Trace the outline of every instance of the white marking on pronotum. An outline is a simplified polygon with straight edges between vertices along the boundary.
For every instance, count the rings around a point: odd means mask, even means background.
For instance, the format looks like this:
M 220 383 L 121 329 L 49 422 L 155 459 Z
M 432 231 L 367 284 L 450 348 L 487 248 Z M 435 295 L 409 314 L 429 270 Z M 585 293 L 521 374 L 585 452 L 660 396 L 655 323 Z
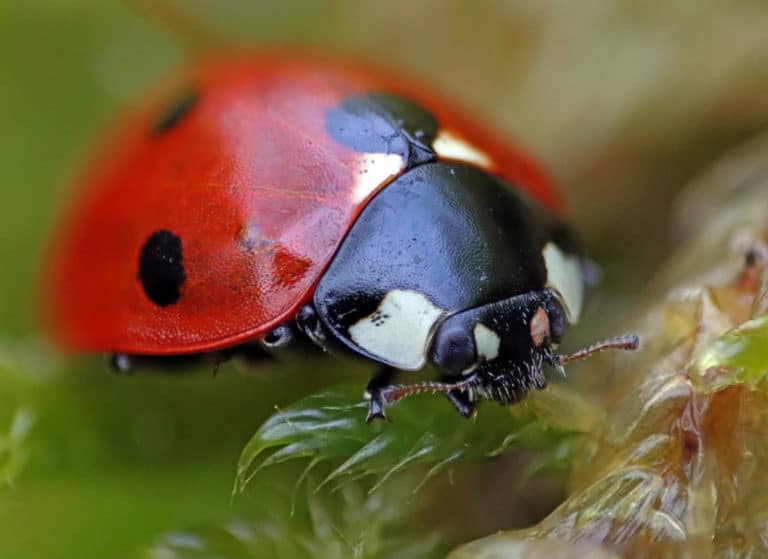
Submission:
M 364 153 L 359 155 L 352 196 L 355 203 L 359 203 L 365 200 L 382 186 L 387 183 L 405 169 L 405 162 L 402 156 L 398 154 L 374 153 Z
M 498 356 L 500 344 L 500 337 L 492 330 L 481 323 L 477 323 L 474 328 L 473 331 L 478 357 L 486 361 L 490 361 L 494 359 Z
M 440 130 L 433 142 L 433 148 L 440 158 L 471 163 L 483 168 L 488 169 L 492 167 L 493 163 L 489 155 L 460 137 L 447 130 Z
M 542 252 L 547 270 L 547 286 L 557 292 L 563 304 L 568 322 L 575 323 L 579 321 L 584 295 L 584 284 L 580 259 L 574 255 L 566 255 L 555 243 L 549 242 Z
M 427 348 L 433 327 L 444 311 L 435 305 L 423 294 L 409 290 L 392 290 L 386 294 L 376 311 L 362 319 L 349 328 L 350 337 L 357 345 L 369 353 L 403 370 L 417 370 L 423 367 L 426 361 Z

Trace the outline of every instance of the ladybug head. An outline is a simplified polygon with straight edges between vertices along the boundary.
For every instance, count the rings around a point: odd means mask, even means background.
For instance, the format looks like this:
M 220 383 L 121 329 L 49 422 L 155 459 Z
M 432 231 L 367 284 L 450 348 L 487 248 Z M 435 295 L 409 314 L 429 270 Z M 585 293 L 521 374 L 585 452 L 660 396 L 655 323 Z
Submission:
M 565 313 L 556 295 L 549 288 L 541 291 L 525 293 L 511 298 L 471 309 L 450 316 L 441 323 L 434 335 L 429 352 L 429 359 L 444 377 L 469 379 L 478 395 L 506 403 L 516 401 L 535 388 L 542 388 L 546 383 L 542 370 L 543 362 L 552 362 L 552 349 L 560 340 L 566 325 Z

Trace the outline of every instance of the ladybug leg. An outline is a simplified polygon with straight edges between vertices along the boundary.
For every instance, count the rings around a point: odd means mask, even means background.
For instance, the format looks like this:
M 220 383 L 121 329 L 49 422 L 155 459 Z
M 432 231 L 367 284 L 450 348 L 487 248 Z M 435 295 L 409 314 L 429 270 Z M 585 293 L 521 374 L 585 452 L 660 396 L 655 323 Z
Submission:
M 192 354 L 170 355 L 138 355 L 116 353 L 111 355 L 108 362 L 111 371 L 120 374 L 127 374 L 148 369 L 157 369 L 167 372 L 184 372 L 191 366 L 197 366 L 207 363 L 213 363 L 213 373 L 216 374 L 221 364 L 233 357 L 238 356 L 242 357 L 249 361 L 254 361 L 273 357 L 260 347 L 254 344 L 245 344 L 218 351 Z
M 376 419 L 387 420 L 386 416 L 384 412 L 385 404 L 383 393 L 385 389 L 389 388 L 396 371 L 393 367 L 387 366 L 383 366 L 374 376 L 370 381 L 366 389 L 366 396 L 369 400 L 369 409 L 366 421 L 369 423 Z
M 131 357 L 126 354 L 112 354 L 109 358 L 108 364 L 111 371 L 120 374 L 129 374 L 133 372 L 133 365 Z
M 449 401 L 460 414 L 465 418 L 470 418 L 473 414 L 475 410 L 475 403 L 471 398 L 470 393 L 464 389 L 454 389 L 446 392 L 446 396 Z M 449 379 L 440 379 L 449 382 Z
M 235 347 L 231 352 L 225 353 L 219 353 L 216 360 L 219 364 L 225 361 L 231 357 L 239 358 L 249 364 L 259 364 L 267 361 L 271 361 L 275 359 L 275 355 L 271 353 L 263 346 L 257 343 L 247 343 Z
M 467 417 L 471 416 L 474 409 L 473 397 L 474 392 L 480 385 L 480 380 L 475 374 L 458 380 L 454 379 L 448 382 L 442 382 L 428 381 L 403 385 L 389 385 L 380 389 L 379 398 L 383 406 L 395 404 L 404 398 L 415 394 L 426 393 L 445 393 L 451 402 L 461 414 Z

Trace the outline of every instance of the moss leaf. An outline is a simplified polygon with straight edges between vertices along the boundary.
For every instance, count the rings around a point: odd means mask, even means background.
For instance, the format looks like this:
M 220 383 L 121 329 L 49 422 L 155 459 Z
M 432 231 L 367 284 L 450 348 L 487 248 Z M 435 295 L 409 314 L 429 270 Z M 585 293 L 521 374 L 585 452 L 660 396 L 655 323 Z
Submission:
M 238 464 L 235 493 L 241 493 L 263 468 L 295 459 L 312 459 L 312 465 L 331 461 L 334 467 L 319 485 L 375 475 L 374 490 L 392 476 L 415 465 L 430 465 L 424 476 L 431 477 L 459 461 L 499 454 L 513 447 L 537 448 L 552 453 L 552 460 L 542 459 L 542 464 L 566 464 L 571 446 L 579 433 L 587 431 L 595 414 L 589 405 L 564 388 L 558 386 L 532 395 L 523 403 L 508 408 L 485 403 L 471 421 L 460 417 L 444 398 L 426 396 L 416 397 L 389 410 L 392 422 L 366 424 L 367 403 L 361 397 L 362 387 L 343 385 L 309 396 L 274 414 L 256 432 L 243 451 Z M 576 410 L 573 418 L 563 418 L 562 409 Z
M 278 506 L 268 511 L 261 510 L 256 516 L 259 520 L 253 521 L 254 514 L 247 514 L 216 524 L 176 531 L 163 536 L 145 555 L 148 559 L 291 559 L 297 557 L 312 557 L 318 559 L 334 559 L 340 557 L 353 557 L 357 559 L 425 559 L 445 556 L 445 548 L 437 534 L 425 532 L 423 527 L 407 523 L 409 517 L 403 504 L 407 499 L 410 484 L 401 484 L 390 489 L 385 496 L 370 494 L 365 484 L 346 484 L 340 491 L 319 493 L 307 492 L 305 506 L 294 514 L 289 514 Z

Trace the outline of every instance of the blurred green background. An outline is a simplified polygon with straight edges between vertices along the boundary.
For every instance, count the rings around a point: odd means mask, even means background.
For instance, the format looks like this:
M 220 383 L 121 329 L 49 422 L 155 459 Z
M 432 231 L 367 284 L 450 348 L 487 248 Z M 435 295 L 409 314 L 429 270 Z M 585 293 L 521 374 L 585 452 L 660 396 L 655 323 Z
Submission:
M 764 2 L 670 1 L 481 1 L 214 1 L 4 0 L 0 6 L 0 337 L 0 557 L 136 557 L 164 533 L 191 525 L 213 523 L 244 507 L 253 518 L 286 517 L 296 470 L 267 470 L 247 497 L 232 505 L 230 495 L 238 453 L 258 426 L 275 408 L 334 381 L 364 375 L 331 367 L 308 372 L 300 364 L 250 372 L 227 364 L 215 378 L 208 369 L 181 375 L 141 375 L 125 379 L 106 374 L 100 358 L 61 356 L 42 339 L 35 320 L 35 284 L 46 236 L 89 145 L 117 110 L 195 51 L 296 43 L 365 57 L 418 76 L 460 101 L 535 152 L 561 183 L 574 221 L 591 253 L 606 267 L 607 281 L 572 344 L 612 332 L 677 238 L 667 225 L 677 189 L 721 152 L 765 127 L 768 118 L 768 6 Z M 450 526 L 454 541 L 534 520 L 557 502 L 560 486 L 554 479 L 523 490 L 496 486 L 511 462 L 500 460 L 458 472 L 454 484 L 438 479 L 440 503 L 456 514 L 430 514 L 429 526 Z

